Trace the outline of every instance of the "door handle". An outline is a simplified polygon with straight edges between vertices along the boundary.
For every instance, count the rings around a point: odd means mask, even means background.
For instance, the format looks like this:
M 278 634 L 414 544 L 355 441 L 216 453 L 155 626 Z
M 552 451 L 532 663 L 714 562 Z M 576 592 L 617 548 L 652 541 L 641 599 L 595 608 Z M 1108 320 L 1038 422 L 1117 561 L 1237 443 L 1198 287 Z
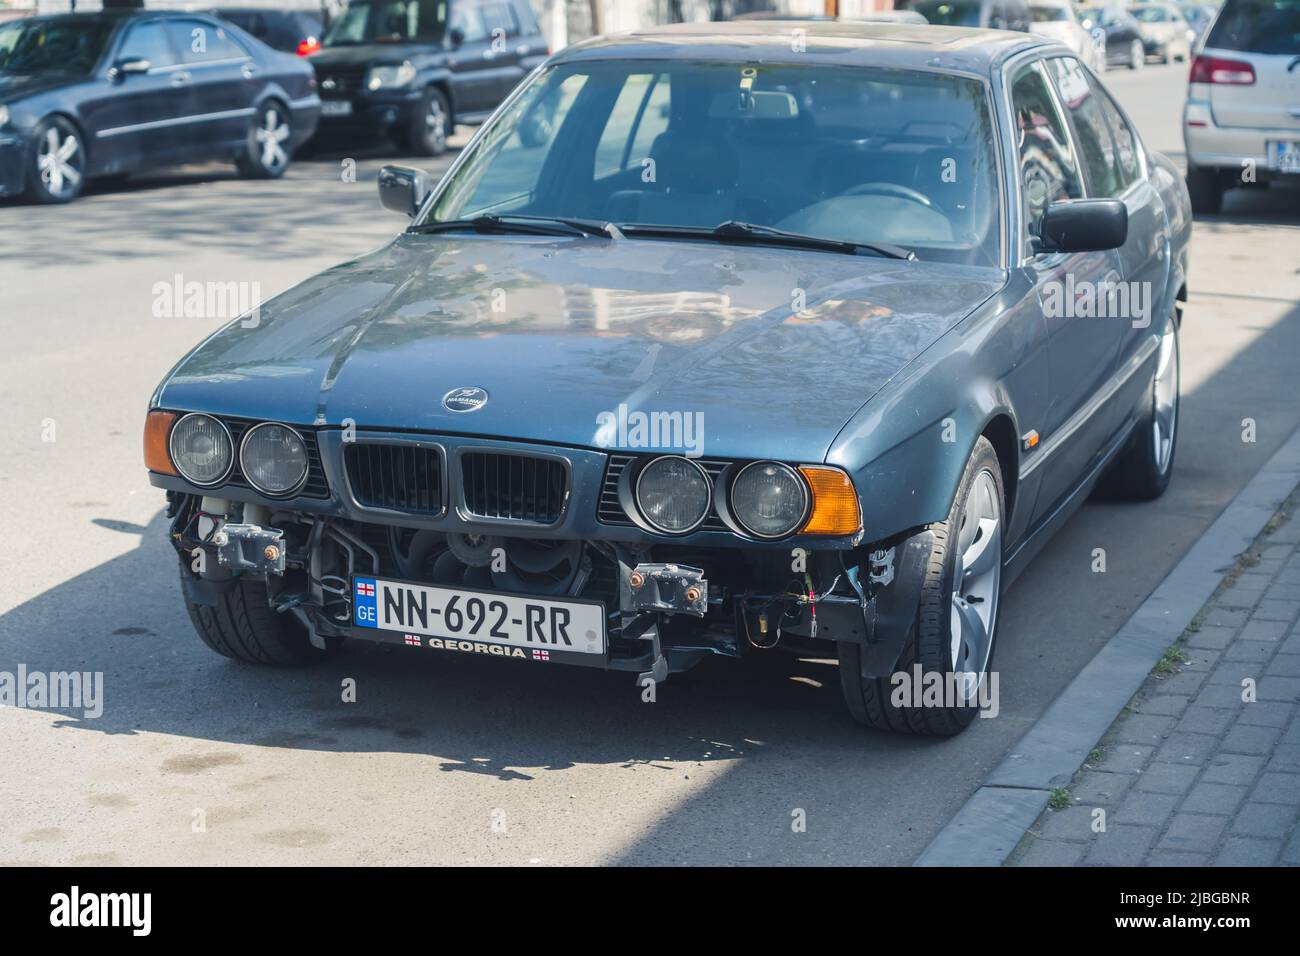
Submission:
M 256 66 L 250 63 L 244 65 L 242 68 L 242 74 L 246 79 L 251 78 L 256 74 L 257 70 Z
M 170 81 L 172 86 L 180 86 L 186 83 L 190 80 L 191 76 L 187 71 L 179 71 L 174 73 L 173 73 Z

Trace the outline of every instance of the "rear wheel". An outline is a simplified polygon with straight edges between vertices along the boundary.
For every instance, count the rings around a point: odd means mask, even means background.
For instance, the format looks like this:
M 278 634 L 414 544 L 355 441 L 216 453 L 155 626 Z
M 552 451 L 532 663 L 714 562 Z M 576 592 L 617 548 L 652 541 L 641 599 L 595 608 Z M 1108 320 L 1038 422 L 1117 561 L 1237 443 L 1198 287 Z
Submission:
M 211 607 L 186 601 L 188 613 L 197 632 L 207 646 L 221 655 L 247 663 L 276 666 L 296 666 L 312 663 L 329 655 L 341 642 L 331 642 L 329 650 L 322 650 L 311 645 L 305 626 L 289 612 L 278 613 L 269 606 L 266 582 L 251 578 L 240 578 L 218 601 L 217 606 Z M 182 564 L 180 571 L 182 576 L 189 574 L 189 570 Z
M 43 203 L 63 203 L 72 201 L 83 191 L 85 179 L 86 153 L 78 129 L 68 120 L 55 116 L 39 123 L 34 134 L 27 176 L 27 194 L 32 200 Z
M 1119 496 L 1139 500 L 1151 500 L 1161 496 L 1170 482 L 1176 448 L 1179 404 L 1179 363 L 1178 323 L 1171 317 L 1159 342 L 1157 364 L 1151 386 L 1149 403 L 1128 444 L 1112 464 L 1106 477 L 1103 490 Z
M 1193 212 L 1202 215 L 1213 215 L 1219 213 L 1225 189 L 1224 181 L 1218 171 L 1214 169 L 1189 165 L 1186 176 L 1186 180 Z
M 926 573 L 916 620 L 894 672 L 905 674 L 910 685 L 918 668 L 926 681 L 939 679 L 941 686 L 955 690 L 936 705 L 923 705 L 916 700 L 921 689 L 913 686 L 912 702 L 896 701 L 896 687 L 889 677 L 864 679 L 861 675 L 859 644 L 839 644 L 841 685 L 846 706 L 855 720 L 870 727 L 923 735 L 948 736 L 963 730 L 978 713 L 978 696 L 991 664 L 999 605 L 1002 561 L 1004 491 L 1000 465 L 992 445 L 981 436 L 971 454 L 947 519 L 928 527 L 934 535 L 934 547 Z
M 236 165 L 242 175 L 249 178 L 267 179 L 280 177 L 289 167 L 291 160 L 291 141 L 292 131 L 288 112 L 283 106 L 273 101 L 265 104 L 255 114 L 245 145 L 236 159 Z

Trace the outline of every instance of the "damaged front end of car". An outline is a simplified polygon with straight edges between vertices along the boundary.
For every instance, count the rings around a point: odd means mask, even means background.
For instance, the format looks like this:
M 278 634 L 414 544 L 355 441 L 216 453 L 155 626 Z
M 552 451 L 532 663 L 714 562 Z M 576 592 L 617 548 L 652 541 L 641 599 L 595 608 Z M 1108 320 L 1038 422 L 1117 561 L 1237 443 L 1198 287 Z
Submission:
M 856 490 L 846 472 L 823 464 L 708 459 L 350 428 L 293 426 L 216 416 L 176 429 L 195 414 L 157 409 L 145 431 L 152 484 L 167 490 L 172 542 L 180 557 L 185 598 L 192 606 L 215 607 L 236 587 L 264 581 L 265 603 L 275 614 L 292 616 L 321 651 L 351 639 L 629 671 L 656 683 L 713 655 L 742 659 L 786 653 L 833 659 L 839 644 L 859 644 L 864 678 L 891 674 L 912 625 L 933 541 L 924 528 L 867 541 Z M 227 446 L 230 461 L 186 476 L 187 455 Z M 258 441 L 302 466 L 277 471 L 256 459 Z

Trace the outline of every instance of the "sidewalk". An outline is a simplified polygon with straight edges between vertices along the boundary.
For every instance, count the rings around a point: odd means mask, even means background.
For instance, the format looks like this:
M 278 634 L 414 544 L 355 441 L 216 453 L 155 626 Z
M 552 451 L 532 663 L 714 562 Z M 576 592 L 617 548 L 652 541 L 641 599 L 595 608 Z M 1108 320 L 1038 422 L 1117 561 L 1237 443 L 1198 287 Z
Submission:
M 1300 865 L 1300 624 L 1300 491 L 1296 490 L 1250 549 L 1240 557 L 1209 602 L 1158 665 L 1066 789 L 1053 791 L 1050 804 L 1007 860 L 1007 865 L 1034 866 L 1115 865 Z

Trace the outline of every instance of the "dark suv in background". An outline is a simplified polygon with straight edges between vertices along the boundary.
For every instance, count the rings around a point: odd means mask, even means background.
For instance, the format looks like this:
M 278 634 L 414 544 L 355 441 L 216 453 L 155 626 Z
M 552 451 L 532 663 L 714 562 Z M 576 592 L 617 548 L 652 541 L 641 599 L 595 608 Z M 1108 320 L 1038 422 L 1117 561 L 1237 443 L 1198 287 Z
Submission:
M 485 120 L 527 73 L 542 62 L 550 52 L 528 0 L 353 0 L 326 31 L 320 51 L 309 58 L 316 68 L 322 102 L 321 137 L 355 139 L 384 134 L 402 148 L 420 155 L 441 155 L 455 123 L 473 124 Z

